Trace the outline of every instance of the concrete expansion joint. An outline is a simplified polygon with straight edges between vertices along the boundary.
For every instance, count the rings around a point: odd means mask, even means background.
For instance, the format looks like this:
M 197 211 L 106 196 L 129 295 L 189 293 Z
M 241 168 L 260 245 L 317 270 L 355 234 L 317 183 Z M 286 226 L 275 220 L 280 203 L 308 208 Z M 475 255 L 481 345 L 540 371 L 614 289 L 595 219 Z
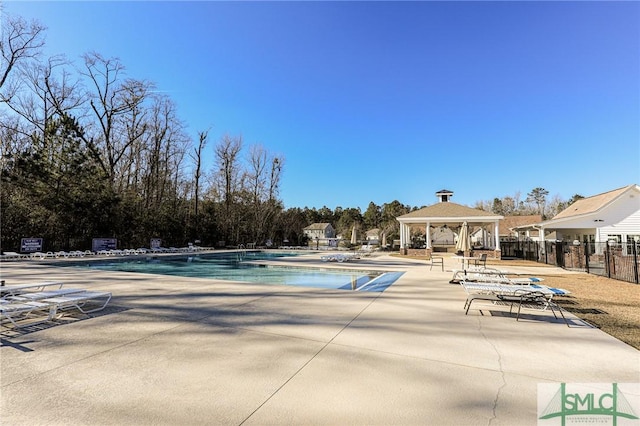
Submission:
M 488 419 L 487 424 L 489 426 L 497 419 L 497 409 L 500 397 L 502 391 L 506 386 L 506 378 L 503 367 L 502 362 L 502 358 L 500 352 L 493 342 L 489 339 L 482 328 L 482 323 L 480 317 L 477 318 L 478 324 L 478 330 L 482 336 L 485 341 L 489 344 L 495 353 L 497 357 L 498 371 L 500 372 L 501 382 L 500 386 L 497 388 L 495 396 L 493 401 L 492 412 L 492 416 Z
M 374 298 L 367 304 L 346 324 L 342 328 L 336 332 L 334 336 L 329 340 L 312 356 L 305 362 L 286 380 L 276 389 L 245 418 L 238 425 L 243 425 L 270 400 L 277 394 L 292 380 L 314 360 L 320 354 L 329 346 L 333 343 L 333 341 L 372 305 L 380 296 L 381 294 Z

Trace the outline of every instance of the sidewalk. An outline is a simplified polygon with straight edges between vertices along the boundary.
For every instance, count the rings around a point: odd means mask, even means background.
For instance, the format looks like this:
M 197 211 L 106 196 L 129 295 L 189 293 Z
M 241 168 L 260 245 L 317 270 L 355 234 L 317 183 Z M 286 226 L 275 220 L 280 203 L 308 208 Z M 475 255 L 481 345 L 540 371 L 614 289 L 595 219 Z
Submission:
M 94 318 L 63 324 L 4 340 L 0 353 L 0 416 L 3 424 L 92 424 L 107 425 L 187 424 L 262 425 L 274 424 L 371 425 L 537 425 L 537 387 L 539 383 L 617 383 L 640 382 L 640 352 L 569 315 L 572 327 L 554 319 L 551 313 L 529 315 L 520 322 L 496 309 L 495 315 L 482 316 L 474 309 L 465 317 L 463 307 L 466 296 L 460 285 L 448 284 L 457 262 L 445 257 L 445 273 L 408 259 L 380 256 L 339 265 L 353 269 L 384 268 L 406 273 L 383 293 L 363 293 L 280 286 L 265 286 L 190 278 L 107 272 L 87 272 L 69 268 L 18 263 L 2 265 L 2 278 L 13 284 L 52 279 L 114 293 L 109 308 Z M 286 258 L 286 263 L 329 267 L 317 257 Z

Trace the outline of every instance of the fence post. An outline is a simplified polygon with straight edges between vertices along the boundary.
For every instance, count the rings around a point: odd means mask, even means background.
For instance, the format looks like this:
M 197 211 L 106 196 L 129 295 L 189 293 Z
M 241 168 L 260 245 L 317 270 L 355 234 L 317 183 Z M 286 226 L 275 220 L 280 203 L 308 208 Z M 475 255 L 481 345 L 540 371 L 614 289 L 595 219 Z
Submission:
M 638 256 L 637 249 L 637 243 L 634 241 L 632 241 L 633 264 L 633 266 L 635 283 L 637 284 L 639 283 L 638 264 L 638 259 L 637 254 Z
M 585 247 L 584 251 L 585 255 L 585 264 L 586 272 L 589 273 L 589 242 L 584 242 L 584 247 Z
M 609 244 L 608 240 L 606 243 L 605 256 L 605 265 L 606 273 L 608 278 L 611 278 L 610 256 Z
M 548 264 L 548 254 L 547 256 L 548 251 L 548 247 L 546 241 L 543 240 L 542 242 L 544 249 L 544 263 L 547 264 Z

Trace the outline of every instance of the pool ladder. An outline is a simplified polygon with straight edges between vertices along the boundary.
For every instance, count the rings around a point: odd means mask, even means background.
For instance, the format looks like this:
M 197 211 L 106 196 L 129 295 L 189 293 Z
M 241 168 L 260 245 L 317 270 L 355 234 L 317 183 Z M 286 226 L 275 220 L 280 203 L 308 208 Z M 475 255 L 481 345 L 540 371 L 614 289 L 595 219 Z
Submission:
M 246 249 L 243 243 L 238 246 L 237 259 L 238 260 L 236 261 L 241 262 L 245 259 L 246 255 Z

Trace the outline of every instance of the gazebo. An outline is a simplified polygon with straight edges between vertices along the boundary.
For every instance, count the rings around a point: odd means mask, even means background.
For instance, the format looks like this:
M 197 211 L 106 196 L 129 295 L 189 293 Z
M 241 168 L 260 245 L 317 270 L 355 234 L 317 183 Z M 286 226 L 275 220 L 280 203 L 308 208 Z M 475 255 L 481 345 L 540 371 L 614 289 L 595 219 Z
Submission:
M 434 249 L 432 242 L 432 229 L 450 229 L 457 234 L 463 223 L 467 222 L 470 229 L 480 227 L 488 231 L 482 234 L 492 236 L 484 240 L 481 249 L 473 250 L 475 254 L 487 253 L 488 257 L 500 258 L 499 221 L 504 218 L 503 216 L 454 203 L 449 201 L 454 192 L 446 190 L 436 192 L 439 202 L 430 206 L 414 211 L 396 218 L 400 225 L 400 241 L 401 253 L 406 254 L 425 255 L 430 256 Z M 411 230 L 416 227 L 425 228 L 425 248 L 410 248 L 411 236 Z M 472 253 L 463 253 L 468 256 Z

